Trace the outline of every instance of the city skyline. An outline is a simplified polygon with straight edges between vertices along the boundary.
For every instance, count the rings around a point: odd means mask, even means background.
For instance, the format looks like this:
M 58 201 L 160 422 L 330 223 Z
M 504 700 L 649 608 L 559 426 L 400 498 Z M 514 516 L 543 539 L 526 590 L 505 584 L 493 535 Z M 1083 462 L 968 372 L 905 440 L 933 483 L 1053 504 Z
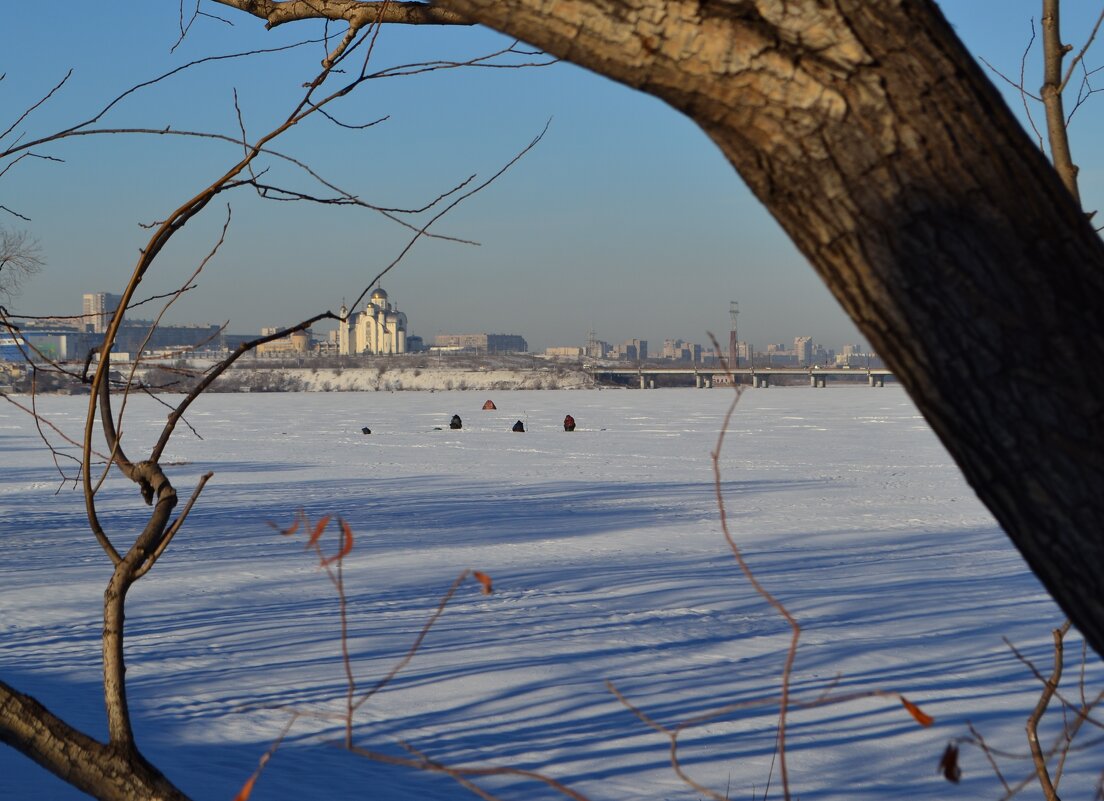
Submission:
M 700 343 L 669 336 L 660 343 L 637 338 L 613 343 L 599 339 L 593 330 L 583 345 L 530 348 L 523 335 L 485 332 L 437 335 L 432 343 L 413 333 L 407 336 L 405 314 L 399 312 L 382 289 L 377 288 L 362 314 L 348 309 L 348 323 L 333 330 L 304 330 L 259 345 L 254 354 L 264 357 L 383 357 L 439 350 L 492 353 L 526 353 L 537 357 L 563 361 L 688 362 L 698 364 L 715 364 L 723 357 L 731 367 L 764 366 L 883 366 L 878 355 L 854 343 L 833 346 L 801 334 L 790 342 L 759 344 L 736 338 L 733 330 L 727 344 Z M 98 343 L 121 297 L 103 292 L 82 294 L 82 314 L 27 321 L 18 337 L 0 336 L 1 361 L 22 361 L 24 344 L 40 357 L 65 361 L 80 360 Z M 258 332 L 231 332 L 216 326 L 190 322 L 174 325 L 125 316 L 116 338 L 116 356 L 130 359 L 140 350 L 149 358 L 163 358 L 169 354 L 211 356 L 213 352 L 232 350 L 244 341 L 276 334 L 286 326 L 265 326 Z
M 324 322 L 311 330 L 317 341 L 336 336 L 339 354 L 353 355 L 357 353 L 380 354 L 406 352 L 407 316 L 392 304 L 386 291 L 378 286 L 358 309 L 340 308 L 350 318 L 342 341 L 341 325 Z M 606 340 L 593 327 L 582 341 L 549 344 L 538 347 L 530 345 L 524 331 L 509 333 L 489 328 L 478 332 L 470 327 L 426 337 L 410 325 L 409 335 L 426 346 L 463 346 L 463 339 L 495 337 L 505 340 L 511 337 L 526 343 L 525 352 L 540 353 L 570 350 L 575 347 L 581 352 L 590 352 L 597 348 L 622 353 L 627 346 L 633 353 L 643 344 L 649 358 L 673 358 L 661 352 L 688 345 L 700 354 L 715 351 L 712 340 L 699 341 L 669 336 L 649 340 L 645 337 Z M 740 358 L 749 358 L 748 354 L 795 353 L 801 363 L 810 362 L 810 350 L 841 354 L 846 348 L 859 353 L 871 352 L 857 337 L 854 341 L 835 343 L 805 333 L 778 341 L 757 341 L 741 335 L 738 340 Z M 121 297 L 107 292 L 84 292 L 80 317 L 67 315 L 59 319 L 61 323 L 79 329 L 85 327 L 93 333 L 103 333 Z M 383 329 L 373 335 L 362 333 L 354 335 L 366 341 L 357 346 L 353 344 L 354 329 L 370 316 L 375 321 L 377 307 L 394 316 L 401 338 L 396 337 L 394 345 L 385 344 Z M 236 338 L 273 334 L 288 324 L 264 325 L 257 331 L 228 330 L 224 333 Z M 722 353 L 728 354 L 730 330 L 713 334 Z M 190 320 L 179 320 L 178 325 L 206 330 L 213 324 Z M 131 325 L 151 322 L 147 320 L 131 320 L 129 314 L 126 319 Z M 379 343 L 368 343 L 372 336 L 382 337 Z
M 362 123 L 390 114 L 389 122 L 360 133 L 314 123 L 279 144 L 346 189 L 381 205 L 417 206 L 477 172 L 481 180 L 496 172 L 552 120 L 544 140 L 502 177 L 435 225 L 435 232 L 480 241 L 479 247 L 425 239 L 384 280 L 423 339 L 461 330 L 521 333 L 535 350 L 584 342 L 591 329 L 608 342 L 676 337 L 707 344 L 707 333 L 727 339 L 729 300 L 741 302 L 740 338 L 764 344 L 806 335 L 831 345 L 867 344 L 800 255 L 701 132 L 661 103 L 565 64 L 522 70 L 450 71 L 407 81 L 379 82 L 340 110 L 347 123 Z M 0 203 L 29 219 L 3 216 L 4 225 L 25 230 L 40 242 L 46 267 L 7 308 L 15 313 L 51 314 L 74 285 L 119 293 L 149 232 L 139 226 L 166 214 L 237 155 L 226 148 L 163 137 L 85 137 L 45 149 L 65 164 L 29 159 L 0 180 Z M 243 192 L 226 196 L 233 210 L 226 240 L 189 293 L 166 316 L 167 322 L 229 323 L 233 332 L 253 332 L 277 322 L 290 323 L 354 300 L 407 243 L 410 232 L 360 209 L 265 203 Z M 106 24 L 101 9 L 76 6 L 53 26 L 35 25 L 29 7 L 14 6 L 8 30 L 26 31 L 8 48 L 12 61 L 5 82 L 6 107 L 20 110 L 40 100 L 72 65 L 75 77 L 16 130 L 28 138 L 88 118 L 111 98 L 134 83 L 205 55 L 277 46 L 305 33 L 241 23 L 228 33 L 207 19 L 170 55 L 178 30 L 174 9 L 144 3 Z M 259 56 L 264 69 L 202 65 L 133 96 L 114 109 L 104 125 L 238 132 L 234 90 L 251 136 L 271 126 L 318 63 L 317 47 Z M 970 49 L 1016 75 L 1037 2 L 947 2 L 941 5 Z M 387 28 L 379 39 L 379 61 L 465 57 L 500 46 L 504 40 L 485 30 Z M 178 289 L 213 247 L 228 213 L 222 204 L 187 226 L 142 285 L 142 298 Z M 1104 206 L 1104 155 L 1082 143 L 1102 118 L 1102 105 L 1092 97 L 1075 118 L 1072 133 L 1086 208 Z M 1069 7 L 1062 16 L 1068 40 L 1079 43 L 1089 10 Z M 1023 109 L 1014 90 L 995 78 L 1018 113 Z M 119 58 L 100 58 L 107 47 Z

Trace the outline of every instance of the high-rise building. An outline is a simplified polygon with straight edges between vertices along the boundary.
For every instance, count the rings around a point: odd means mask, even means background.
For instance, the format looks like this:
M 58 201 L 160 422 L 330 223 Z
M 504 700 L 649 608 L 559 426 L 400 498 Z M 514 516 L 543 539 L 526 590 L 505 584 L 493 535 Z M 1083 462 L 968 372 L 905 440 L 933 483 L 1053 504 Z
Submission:
M 794 343 L 794 355 L 799 366 L 808 366 L 814 363 L 814 351 L 812 338 L 808 336 L 800 336 L 795 338 Z
M 665 339 L 662 354 L 663 359 L 678 361 L 685 361 L 699 363 L 702 357 L 702 348 L 700 344 L 684 341 L 680 339 Z
M 604 359 L 610 354 L 611 348 L 610 344 L 602 340 L 598 340 L 592 331 L 584 350 L 585 356 L 591 358 Z
M 83 294 L 82 312 L 83 318 L 82 322 L 84 328 L 98 334 L 105 333 L 112 316 L 122 301 L 121 296 L 103 292 Z
M 648 345 L 647 340 L 636 339 L 632 339 L 621 343 L 613 348 L 613 354 L 614 358 L 635 361 L 645 361 L 648 357 Z

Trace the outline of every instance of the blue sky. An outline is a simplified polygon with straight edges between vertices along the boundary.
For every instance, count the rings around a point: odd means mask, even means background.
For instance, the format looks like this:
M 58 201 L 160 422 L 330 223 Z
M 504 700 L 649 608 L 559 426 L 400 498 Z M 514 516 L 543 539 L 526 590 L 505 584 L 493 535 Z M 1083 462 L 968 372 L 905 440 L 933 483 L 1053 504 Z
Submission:
M 368 83 L 337 111 L 344 122 L 363 123 L 389 114 L 388 122 L 357 132 L 313 122 L 280 141 L 277 149 L 296 155 L 342 188 L 384 206 L 419 205 L 473 173 L 489 177 L 552 120 L 544 140 L 506 175 L 440 222 L 436 231 L 479 241 L 479 247 L 423 240 L 383 283 L 417 334 L 486 331 L 523 334 L 533 348 L 582 343 L 592 328 L 606 341 L 676 337 L 704 343 L 709 330 L 725 338 L 730 300 L 740 301 L 739 334 L 760 346 L 806 334 L 831 348 L 862 339 L 803 259 L 700 130 L 664 104 L 568 64 L 535 69 L 454 71 Z M 156 136 L 88 137 L 35 150 L 66 161 L 25 160 L 0 178 L 0 203 L 30 218 L 28 223 L 5 215 L 3 225 L 25 228 L 40 242 L 47 266 L 11 305 L 16 313 L 77 313 L 82 291 L 120 291 L 148 234 L 139 224 L 158 220 L 230 165 L 239 153 L 231 146 Z M 288 324 L 354 298 L 406 242 L 406 232 L 367 211 L 264 202 L 242 190 L 213 205 L 174 242 L 142 289 L 148 295 L 178 287 L 211 247 L 231 205 L 232 219 L 226 243 L 187 296 L 169 314 L 173 321 L 229 323 L 232 332 L 252 333 L 267 325 Z M 272 47 L 318 34 L 319 26 L 292 26 L 266 32 L 260 22 L 210 5 L 235 25 L 201 19 L 176 51 L 178 4 L 129 0 L 104 4 L 74 4 L 49 15 L 26 3 L 5 10 L 0 62 L 3 127 L 73 68 L 73 78 L 52 100 L 17 128 L 28 139 L 87 118 L 123 89 L 199 57 Z M 215 131 L 236 133 L 235 88 L 248 132 L 258 134 L 287 114 L 321 59 L 321 44 L 281 53 L 202 65 L 126 99 L 105 118 L 104 125 Z M 1015 75 L 1041 3 L 1037 0 L 947 0 L 940 4 L 971 51 Z M 464 59 L 499 48 L 507 41 L 485 29 L 393 27 L 383 31 L 374 59 L 377 66 L 435 58 Z M 1091 100 L 1075 117 L 1072 134 L 1086 208 L 1104 206 L 1104 164 L 1094 143 L 1104 122 L 1104 97 Z M 1068 2 L 1062 16 L 1066 39 L 1079 46 L 1099 10 L 1094 3 Z M 1090 66 L 1104 63 L 1103 42 L 1089 57 Z M 1032 88 L 1042 81 L 1037 67 L 1027 80 Z

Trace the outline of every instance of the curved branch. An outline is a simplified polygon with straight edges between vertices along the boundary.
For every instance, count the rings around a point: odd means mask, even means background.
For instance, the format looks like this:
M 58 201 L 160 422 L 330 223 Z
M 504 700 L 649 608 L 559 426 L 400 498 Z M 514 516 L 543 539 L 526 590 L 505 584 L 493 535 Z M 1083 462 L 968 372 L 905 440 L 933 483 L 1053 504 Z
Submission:
M 1081 49 L 1078 53 L 1071 61 L 1063 78 L 1059 87 L 1059 91 L 1064 92 L 1076 68 L 1083 60 L 1087 52 L 1090 48 L 1104 23 L 1104 9 L 1102 9 L 1090 33 Z
M 266 21 L 266 27 L 271 28 L 291 22 L 312 19 L 323 19 L 333 21 L 345 21 L 356 27 L 377 22 L 392 24 L 425 25 L 474 25 L 472 21 L 453 11 L 420 2 L 365 2 L 361 0 L 286 0 L 280 3 L 273 0 L 213 0 L 218 3 L 243 11 Z
M 1047 769 L 1047 763 L 1038 740 L 1038 725 L 1061 681 L 1063 666 L 1063 639 L 1070 626 L 1068 619 L 1063 625 L 1052 632 L 1054 647 L 1054 666 L 1051 674 L 1045 681 L 1043 690 L 1026 724 L 1027 736 L 1037 777 L 1047 801 L 1058 801 L 1056 789 Z
M 213 476 L 213 472 L 208 471 L 201 478 L 184 508 L 178 517 L 167 530 L 154 550 L 146 561 L 135 571 L 134 580 L 139 579 L 149 571 L 167 548 L 172 539 L 182 526 L 195 502 L 198 498 L 209 479 Z

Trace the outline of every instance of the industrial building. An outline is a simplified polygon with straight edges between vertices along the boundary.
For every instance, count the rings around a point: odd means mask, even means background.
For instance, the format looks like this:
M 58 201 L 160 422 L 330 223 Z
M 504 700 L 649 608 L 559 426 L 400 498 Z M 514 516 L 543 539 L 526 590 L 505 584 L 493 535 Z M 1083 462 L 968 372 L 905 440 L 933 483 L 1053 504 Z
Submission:
M 435 337 L 435 347 L 441 349 L 474 351 L 484 353 L 528 352 L 528 345 L 525 339 L 519 335 L 478 333 L 480 334 L 440 334 Z

